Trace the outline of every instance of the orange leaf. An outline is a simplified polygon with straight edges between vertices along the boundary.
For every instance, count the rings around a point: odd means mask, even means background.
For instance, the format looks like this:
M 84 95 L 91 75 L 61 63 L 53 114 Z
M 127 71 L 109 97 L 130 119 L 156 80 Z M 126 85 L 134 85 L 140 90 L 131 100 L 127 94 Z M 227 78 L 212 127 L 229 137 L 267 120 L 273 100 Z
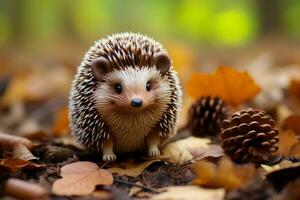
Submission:
M 236 106 L 254 97 L 260 91 L 259 87 L 249 75 L 247 72 L 239 72 L 232 68 L 228 67 L 219 67 L 215 72 L 211 74 L 201 73 L 194 73 L 191 77 L 188 83 L 187 91 L 192 97 L 197 98 L 204 96 L 218 96 L 230 104 Z
M 52 130 L 54 136 L 56 137 L 60 137 L 68 133 L 69 133 L 69 126 L 68 113 L 68 109 L 67 107 L 63 107 L 56 112 L 54 124 Z
M 297 135 L 300 135 L 300 115 L 292 115 L 288 117 L 287 117 L 283 123 L 282 128 L 284 130 L 290 130 L 294 131 Z
M 107 171 L 98 167 L 95 163 L 85 161 L 77 162 L 63 166 L 61 169 L 61 175 L 63 178 L 56 180 L 53 185 L 52 188 L 53 193 L 60 195 L 72 196 L 73 195 L 87 195 L 92 193 L 95 189 L 96 185 L 111 185 L 113 182 L 113 176 Z
M 291 151 L 294 145 L 295 145 L 299 142 L 298 141 L 294 132 L 290 130 L 286 130 L 288 131 L 279 131 L 279 139 L 278 146 L 279 148 L 277 152 L 278 155 L 287 156 L 291 155 Z
M 291 155 L 296 157 L 299 158 L 300 156 L 300 142 L 299 142 L 295 144 L 294 144 L 291 150 Z
M 295 79 L 291 80 L 290 85 L 290 89 L 289 87 L 291 95 L 297 99 L 300 100 L 300 80 L 293 80 Z
M 223 187 L 226 189 L 232 189 L 237 188 L 244 184 L 255 176 L 255 169 L 254 165 L 250 164 L 242 165 L 237 165 L 227 158 L 223 157 L 218 163 L 217 165 L 213 163 L 203 160 L 198 162 L 193 165 L 193 169 L 197 176 L 195 180 L 194 179 L 194 184 L 196 184 L 207 187 L 212 188 L 218 188 Z

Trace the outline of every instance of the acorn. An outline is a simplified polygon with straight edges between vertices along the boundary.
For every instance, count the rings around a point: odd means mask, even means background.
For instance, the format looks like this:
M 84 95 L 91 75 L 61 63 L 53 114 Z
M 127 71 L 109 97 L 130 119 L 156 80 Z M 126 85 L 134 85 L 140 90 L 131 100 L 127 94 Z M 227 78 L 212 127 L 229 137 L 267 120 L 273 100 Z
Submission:
M 230 156 L 233 161 L 240 163 L 250 162 L 259 163 L 268 163 L 275 159 L 274 153 L 278 150 L 278 131 L 275 127 L 275 121 L 267 114 L 263 111 L 255 109 L 249 108 L 240 111 L 233 114 L 231 118 L 223 121 L 220 135 L 221 141 L 221 145 L 225 153 Z
M 221 124 L 223 120 L 227 117 L 227 105 L 222 99 L 218 97 L 214 97 L 206 96 L 207 97 L 202 97 L 195 101 L 195 103 L 190 107 L 188 117 L 189 115 L 188 122 L 188 127 L 193 135 L 197 137 L 201 137 L 210 136 L 214 137 L 217 136 L 220 131 Z

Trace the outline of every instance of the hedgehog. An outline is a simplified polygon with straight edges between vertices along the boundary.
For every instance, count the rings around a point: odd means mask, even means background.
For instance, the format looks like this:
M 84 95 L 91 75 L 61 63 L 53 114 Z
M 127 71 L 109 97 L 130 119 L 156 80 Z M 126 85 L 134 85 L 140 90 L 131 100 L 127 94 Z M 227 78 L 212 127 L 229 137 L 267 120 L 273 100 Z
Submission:
M 91 151 L 102 153 L 102 161 L 112 161 L 116 159 L 116 154 L 144 151 L 151 157 L 160 155 L 159 147 L 167 139 L 175 134 L 180 110 L 182 102 L 182 92 L 177 73 L 173 67 L 172 62 L 162 45 L 149 37 L 135 33 L 120 33 L 108 36 L 107 38 L 98 40 L 86 53 L 80 65 L 77 69 L 77 73 L 73 81 L 69 99 L 70 121 L 70 126 L 72 134 L 78 142 L 82 144 Z

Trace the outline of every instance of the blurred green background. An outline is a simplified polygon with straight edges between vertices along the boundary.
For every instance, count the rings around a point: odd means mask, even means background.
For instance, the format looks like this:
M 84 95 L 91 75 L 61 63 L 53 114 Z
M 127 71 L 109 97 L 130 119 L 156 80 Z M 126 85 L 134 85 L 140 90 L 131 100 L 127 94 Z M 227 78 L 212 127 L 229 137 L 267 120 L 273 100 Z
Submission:
M 57 62 L 72 65 L 78 65 L 86 49 L 96 40 L 112 33 L 128 31 L 142 33 L 154 38 L 164 44 L 176 60 L 180 60 L 179 64 L 194 60 L 198 61 L 187 64 L 198 67 L 208 58 L 219 61 L 209 65 L 226 64 L 234 64 L 235 57 L 240 57 L 237 53 L 249 53 L 249 49 L 253 50 L 254 46 L 262 47 L 267 46 L 275 50 L 274 45 L 283 38 L 288 39 L 293 46 L 300 38 L 300 27 L 298 23 L 300 19 L 300 1 L 295 0 L 179 0 L 65 0 L 0 0 L 0 60 L 18 60 L 21 54 L 24 58 L 43 59 L 41 63 Z M 268 43 L 271 39 L 272 44 Z
M 300 19 L 300 1 L 294 0 L 225 0 L 154 0 L 148 1 L 138 0 L 24 0 L 0 0 L 0 48 L 10 44 L 47 45 L 62 39 L 75 40 L 82 42 L 89 42 L 98 38 L 114 32 L 129 31 L 145 33 L 159 39 L 178 38 L 191 42 L 229 46 L 239 46 L 247 44 L 267 33 L 283 33 L 296 38 L 300 38 L 300 27 L 298 23 Z

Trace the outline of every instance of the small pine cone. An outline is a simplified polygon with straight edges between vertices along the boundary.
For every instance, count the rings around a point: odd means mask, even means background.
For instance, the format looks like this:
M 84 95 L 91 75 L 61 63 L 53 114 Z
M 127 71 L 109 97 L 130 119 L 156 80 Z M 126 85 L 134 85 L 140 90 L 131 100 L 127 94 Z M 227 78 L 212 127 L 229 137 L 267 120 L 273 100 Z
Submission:
M 202 137 L 203 136 L 217 136 L 220 130 L 221 124 L 222 121 L 226 118 L 227 114 L 227 105 L 218 97 L 214 97 L 214 98 L 207 96 L 209 97 L 203 97 L 199 99 L 190 107 L 189 112 L 188 126 L 194 136 Z
M 278 135 L 278 131 L 275 127 L 275 121 L 268 115 L 263 111 L 249 108 L 233 114 L 231 119 L 224 120 L 222 124 L 221 139 L 222 147 L 227 155 L 228 155 L 236 162 L 242 163 L 243 162 L 265 163 L 274 159 L 273 153 L 275 153 L 278 149 L 277 143 L 279 142 Z

